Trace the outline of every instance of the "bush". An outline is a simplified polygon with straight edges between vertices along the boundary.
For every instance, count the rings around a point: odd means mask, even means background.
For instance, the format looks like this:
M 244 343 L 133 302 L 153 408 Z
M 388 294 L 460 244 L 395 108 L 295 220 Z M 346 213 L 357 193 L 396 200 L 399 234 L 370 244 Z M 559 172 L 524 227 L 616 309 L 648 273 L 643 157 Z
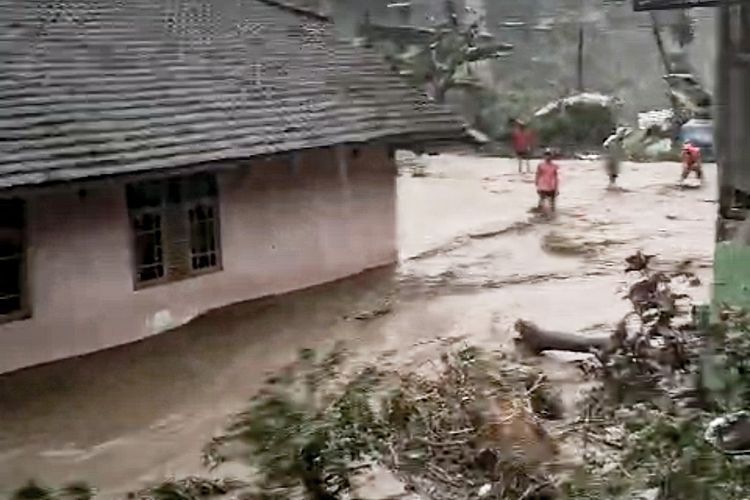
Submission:
M 577 104 L 565 107 L 542 116 L 535 117 L 530 124 L 538 131 L 539 139 L 542 144 L 557 146 L 565 150 L 576 147 L 588 147 L 598 149 L 616 127 L 617 123 L 616 114 L 613 109 L 597 105 Z

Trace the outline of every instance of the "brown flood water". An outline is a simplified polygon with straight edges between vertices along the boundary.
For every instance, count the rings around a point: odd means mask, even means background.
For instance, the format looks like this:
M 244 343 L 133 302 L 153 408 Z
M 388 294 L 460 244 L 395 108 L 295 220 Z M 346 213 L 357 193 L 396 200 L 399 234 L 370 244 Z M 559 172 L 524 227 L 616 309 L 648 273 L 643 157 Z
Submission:
M 621 192 L 605 191 L 606 177 L 596 162 L 562 162 L 562 185 L 558 217 L 550 223 L 532 220 L 527 210 L 536 202 L 531 175 L 518 175 L 514 161 L 445 155 L 430 158 L 427 178 L 399 177 L 400 266 L 366 273 L 337 283 L 227 308 L 207 315 L 182 328 L 142 342 L 92 355 L 0 377 L 0 496 L 32 477 L 54 484 L 83 478 L 109 496 L 167 477 L 201 472 L 199 451 L 231 413 L 241 408 L 268 372 L 292 360 L 301 347 L 321 348 L 340 338 L 363 360 L 374 359 L 380 351 L 396 350 L 399 361 L 414 363 L 430 357 L 430 350 L 420 347 L 431 339 L 457 337 L 490 348 L 512 349 L 512 323 L 521 316 L 545 326 L 573 331 L 613 324 L 628 308 L 620 293 L 627 283 L 621 264 L 623 257 L 640 248 L 670 262 L 691 259 L 704 285 L 689 291 L 698 300 L 706 300 L 710 286 L 716 191 L 714 166 L 707 166 L 707 184 L 699 189 L 678 189 L 679 164 L 627 164 L 623 169 Z M 576 387 L 576 372 L 559 356 L 548 356 L 539 361 L 562 386 Z M 386 296 L 392 297 L 392 311 L 368 320 L 351 319 L 360 312 L 376 309 Z

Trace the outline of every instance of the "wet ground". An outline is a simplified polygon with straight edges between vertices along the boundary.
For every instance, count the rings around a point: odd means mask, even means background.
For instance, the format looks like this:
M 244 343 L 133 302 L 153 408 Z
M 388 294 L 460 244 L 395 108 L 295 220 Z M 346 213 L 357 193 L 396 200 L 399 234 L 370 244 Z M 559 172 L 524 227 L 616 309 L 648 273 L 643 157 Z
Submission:
M 678 188 L 679 165 L 667 163 L 625 165 L 619 191 L 605 191 L 606 178 L 597 163 L 563 162 L 558 215 L 554 221 L 537 221 L 528 210 L 536 202 L 531 174 L 518 175 L 514 161 L 444 155 L 430 158 L 426 177 L 415 178 L 405 173 L 399 179 L 400 266 L 367 273 L 338 283 L 216 311 L 183 328 L 143 342 L 94 355 L 0 377 L 0 496 L 33 476 L 53 484 L 83 478 L 109 494 L 126 491 L 148 481 L 200 472 L 199 449 L 255 391 L 266 373 L 292 360 L 300 347 L 322 347 L 342 338 L 366 360 L 381 351 L 396 350 L 400 359 L 418 363 L 430 355 L 424 343 L 439 338 L 462 337 L 487 347 L 512 349 L 512 323 L 521 317 L 555 329 L 575 331 L 607 330 L 628 308 L 620 293 L 626 285 L 621 259 L 639 248 L 674 263 L 689 258 L 704 285 L 690 291 L 698 301 L 706 300 L 710 282 L 716 195 L 714 166 L 707 166 L 707 184 L 700 188 Z M 551 355 L 542 361 L 560 384 L 575 387 L 575 371 Z

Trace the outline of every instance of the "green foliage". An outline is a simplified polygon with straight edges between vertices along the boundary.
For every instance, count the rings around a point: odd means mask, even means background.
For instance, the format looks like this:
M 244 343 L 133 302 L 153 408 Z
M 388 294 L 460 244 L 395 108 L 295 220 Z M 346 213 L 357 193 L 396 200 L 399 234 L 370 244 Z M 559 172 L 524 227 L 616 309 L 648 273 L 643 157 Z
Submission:
M 707 348 L 702 357 L 701 372 L 701 381 L 707 394 L 711 398 L 709 402 L 716 411 L 727 412 L 750 409 L 750 329 L 747 320 L 743 315 L 738 322 L 728 319 L 713 327 L 708 333 Z
M 610 135 L 617 125 L 616 117 L 613 110 L 604 106 L 581 104 L 564 107 L 566 108 L 559 111 L 550 113 L 542 117 L 535 118 L 530 124 L 538 131 L 539 139 L 543 144 L 554 145 L 565 148 L 580 146 L 600 147 L 604 140 Z
M 707 421 L 699 417 L 681 417 L 654 410 L 642 409 L 626 419 L 625 424 L 628 437 L 623 455 L 615 468 L 603 475 L 600 468 L 593 467 L 586 473 L 577 475 L 566 486 L 567 497 L 573 499 L 592 499 L 596 498 L 627 499 L 639 498 L 634 493 L 653 489 L 658 490 L 658 500 L 737 500 L 746 499 L 750 490 L 750 466 L 747 462 L 726 456 L 707 443 L 703 438 L 703 430 Z
M 377 383 L 379 375 L 372 369 L 364 370 L 348 382 L 340 382 L 338 370 L 344 351 L 339 347 L 320 359 L 313 351 L 301 351 L 299 360 L 278 377 L 271 378 L 262 392 L 252 400 L 248 409 L 236 417 L 223 436 L 216 439 L 206 451 L 208 460 L 216 464 L 232 458 L 222 454 L 222 446 L 231 443 L 241 443 L 246 447 L 240 459 L 256 467 L 260 474 L 259 488 L 265 492 L 304 490 L 312 499 L 332 498 L 351 489 L 351 477 L 359 463 L 382 452 L 383 427 L 370 403 L 371 390 Z
M 647 476 L 648 486 L 659 487 L 664 498 L 727 498 L 723 495 L 711 496 L 714 486 L 722 484 L 727 460 L 712 448 L 703 439 L 702 433 L 703 427 L 699 419 L 687 418 L 679 418 L 654 411 L 640 415 L 627 423 L 627 429 L 631 432 L 630 445 L 624 457 L 623 464 L 626 469 Z
M 495 140 L 509 141 L 511 129 L 508 122 L 512 119 L 527 117 L 534 109 L 535 102 L 533 94 L 524 90 L 511 90 L 503 92 L 493 89 L 482 89 L 475 93 L 477 101 L 477 112 L 474 118 L 474 125 Z

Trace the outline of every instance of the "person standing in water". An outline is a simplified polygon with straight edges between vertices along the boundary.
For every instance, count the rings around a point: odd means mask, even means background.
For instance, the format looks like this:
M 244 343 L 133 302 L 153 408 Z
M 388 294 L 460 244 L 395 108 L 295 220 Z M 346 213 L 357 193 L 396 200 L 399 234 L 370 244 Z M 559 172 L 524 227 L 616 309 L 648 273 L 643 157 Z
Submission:
M 518 172 L 522 174 L 524 161 L 526 165 L 526 172 L 531 172 L 531 163 L 530 163 L 532 152 L 534 145 L 534 134 L 524 123 L 519 120 L 514 120 L 513 130 L 511 136 L 512 144 L 518 163 Z
M 684 182 L 690 174 L 692 172 L 694 172 L 701 183 L 703 178 L 702 165 L 702 156 L 700 148 L 694 145 L 688 140 L 686 140 L 683 145 L 682 154 L 682 163 L 683 167 L 680 182 Z
M 603 145 L 605 152 L 605 167 L 609 180 L 609 189 L 615 188 L 620 171 L 621 164 L 625 155 L 624 146 L 624 140 L 628 133 L 628 129 L 624 127 L 619 127 L 616 131 L 606 139 Z
M 537 192 L 539 198 L 538 207 L 539 211 L 544 211 L 544 204 L 545 200 L 549 200 L 550 213 L 554 213 L 556 209 L 556 201 L 559 191 L 559 167 L 553 160 L 553 154 L 551 149 L 547 148 L 544 153 L 544 160 L 537 166 L 535 183 Z

